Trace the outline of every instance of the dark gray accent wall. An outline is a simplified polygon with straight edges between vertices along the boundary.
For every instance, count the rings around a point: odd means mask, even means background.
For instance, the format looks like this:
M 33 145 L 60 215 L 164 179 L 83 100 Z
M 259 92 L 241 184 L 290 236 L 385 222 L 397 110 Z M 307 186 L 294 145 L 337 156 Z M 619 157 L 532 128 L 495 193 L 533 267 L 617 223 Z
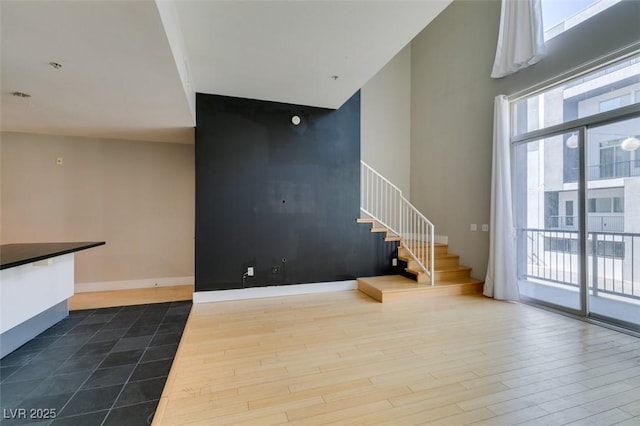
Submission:
M 360 94 L 357 93 L 337 111 L 310 107 L 197 93 L 196 101 L 197 123 L 195 137 L 196 169 L 195 291 L 347 280 L 359 277 L 389 273 L 394 246 L 385 242 L 380 234 L 371 234 L 367 226 L 355 224 L 360 205 Z M 256 270 L 254 277 L 244 276 L 250 265 Z M 290 122 L 294 114 L 302 119 L 297 127 Z

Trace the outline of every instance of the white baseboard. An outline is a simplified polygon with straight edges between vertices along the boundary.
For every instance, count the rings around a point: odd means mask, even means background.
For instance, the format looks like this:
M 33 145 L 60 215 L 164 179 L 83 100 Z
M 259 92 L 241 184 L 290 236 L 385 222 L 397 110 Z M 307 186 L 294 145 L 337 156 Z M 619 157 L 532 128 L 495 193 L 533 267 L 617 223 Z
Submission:
M 142 288 L 164 287 L 182 285 L 192 285 L 194 282 L 194 276 L 189 276 L 185 277 L 173 277 L 140 279 L 136 280 L 111 281 L 82 283 L 75 283 L 75 293 L 102 291 L 135 289 Z
M 275 297 L 297 295 L 340 291 L 357 290 L 357 285 L 356 280 L 346 280 L 348 281 L 327 282 L 279 286 L 259 287 L 255 287 L 240 289 L 209 291 L 194 292 L 193 297 L 193 303 L 205 303 L 227 301 Z

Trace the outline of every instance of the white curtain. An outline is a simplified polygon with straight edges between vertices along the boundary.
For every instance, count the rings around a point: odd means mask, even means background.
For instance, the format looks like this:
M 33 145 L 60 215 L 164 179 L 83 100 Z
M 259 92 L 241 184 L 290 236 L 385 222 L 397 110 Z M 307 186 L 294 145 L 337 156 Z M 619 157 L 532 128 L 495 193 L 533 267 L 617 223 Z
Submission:
M 545 51 L 542 17 L 541 0 L 502 0 L 502 4 L 499 34 L 494 64 L 491 77 L 500 78 L 537 63 L 544 55 Z
M 490 248 L 488 265 L 484 288 L 484 295 L 498 299 L 509 300 L 515 300 L 519 299 L 517 283 L 516 262 L 516 238 L 512 199 L 511 182 L 510 127 L 510 118 L 509 103 L 507 97 L 502 94 L 495 97 L 494 106 L 493 160 L 492 171 L 491 194 L 490 231 Z

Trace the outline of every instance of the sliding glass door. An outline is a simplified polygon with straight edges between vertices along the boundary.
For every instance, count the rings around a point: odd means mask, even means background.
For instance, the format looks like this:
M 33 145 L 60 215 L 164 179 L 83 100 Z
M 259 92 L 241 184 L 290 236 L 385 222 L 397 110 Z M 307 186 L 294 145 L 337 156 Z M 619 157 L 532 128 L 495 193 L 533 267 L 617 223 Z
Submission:
M 586 155 L 587 203 L 586 214 L 588 237 L 587 246 L 588 258 L 587 273 L 588 295 L 588 309 L 591 316 L 609 319 L 640 327 L 640 140 L 640 117 L 623 120 L 616 120 L 603 125 L 588 127 Z
M 518 100 L 512 103 L 512 155 L 518 259 L 518 285 L 523 299 L 551 306 L 583 316 L 605 320 L 630 329 L 640 330 L 640 55 L 637 54 Z
M 518 258 L 519 291 L 522 297 L 569 310 L 575 313 L 583 313 L 581 294 L 581 218 L 578 212 L 580 188 L 577 133 L 568 132 L 558 135 L 526 142 L 514 147 L 516 189 L 515 193 Z

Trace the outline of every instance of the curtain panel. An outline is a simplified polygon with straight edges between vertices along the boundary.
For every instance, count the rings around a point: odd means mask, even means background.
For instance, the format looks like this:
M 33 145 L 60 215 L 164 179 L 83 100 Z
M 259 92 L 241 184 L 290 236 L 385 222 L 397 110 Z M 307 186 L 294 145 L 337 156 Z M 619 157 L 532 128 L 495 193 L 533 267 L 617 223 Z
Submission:
M 510 107 L 507 97 L 499 94 L 494 100 L 494 130 L 492 176 L 491 189 L 490 234 L 490 248 L 488 265 L 483 294 L 486 296 L 504 300 L 518 300 L 517 269 L 516 238 L 511 181 Z
M 502 0 L 500 26 L 495 58 L 491 77 L 500 78 L 516 72 L 538 62 L 545 54 L 544 32 L 542 18 L 541 0 Z

